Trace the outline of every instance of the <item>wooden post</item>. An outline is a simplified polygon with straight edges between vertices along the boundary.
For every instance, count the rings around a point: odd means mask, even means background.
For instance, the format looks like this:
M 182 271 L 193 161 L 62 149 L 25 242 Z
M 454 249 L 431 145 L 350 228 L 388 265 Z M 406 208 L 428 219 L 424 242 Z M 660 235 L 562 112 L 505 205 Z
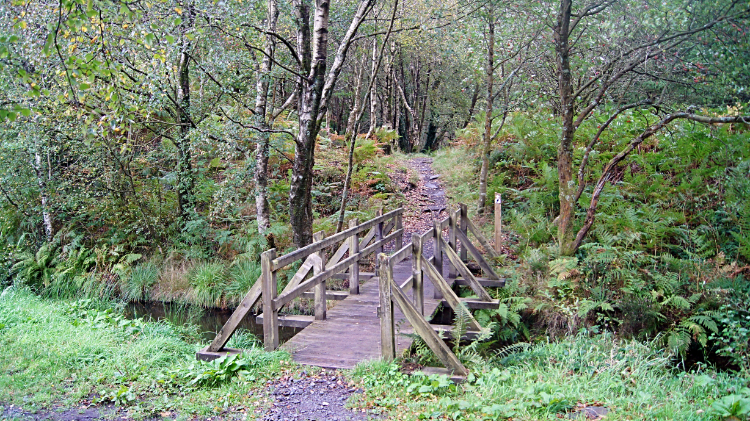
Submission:
M 273 308 L 273 300 L 277 297 L 278 289 L 276 278 L 276 273 L 272 269 L 272 262 L 276 257 L 276 249 L 271 249 L 261 254 L 262 286 L 263 314 L 264 347 L 266 351 L 273 351 L 279 346 L 279 333 L 278 310 Z
M 358 260 L 353 262 L 349 269 L 349 287 L 350 295 L 354 295 L 359 294 L 359 264 Z M 355 232 L 349 239 L 349 256 L 353 256 L 359 252 L 359 242 L 357 234 Z M 358 219 L 354 218 L 349 221 L 349 228 L 355 228 L 359 223 Z
M 433 239 L 434 261 L 434 265 L 437 269 L 441 276 L 443 276 L 443 260 L 442 243 L 440 240 L 442 235 L 442 231 L 440 228 L 440 221 L 434 221 L 433 226 Z M 439 299 L 443 298 L 443 296 L 438 288 L 434 288 L 434 298 Z M 436 281 L 431 279 L 434 285 Z
M 495 193 L 494 208 L 495 217 L 494 230 L 494 247 L 495 251 L 499 254 L 501 253 L 501 245 L 502 239 L 501 233 L 502 225 L 501 221 L 502 219 L 502 199 L 500 193 Z
M 412 270 L 413 274 L 412 291 L 412 297 L 415 308 L 424 316 L 424 283 L 421 258 L 423 249 L 423 242 L 419 234 L 414 233 L 412 236 Z
M 375 240 L 378 244 L 382 241 L 384 224 L 383 222 L 379 222 L 376 226 L 375 235 Z M 376 256 L 377 255 L 383 252 L 383 247 L 381 243 L 376 249 L 375 252 Z M 377 216 L 382 216 L 383 214 L 383 209 L 382 207 L 377 211 Z
M 395 340 L 394 317 L 391 294 L 392 274 L 387 256 L 382 253 L 378 255 L 379 277 L 379 297 L 380 305 L 378 311 L 378 315 L 380 320 L 381 340 L 381 357 L 386 360 L 390 360 L 395 359 Z
M 449 247 L 456 251 L 457 249 L 457 237 L 456 230 L 458 229 L 457 224 L 458 218 L 461 210 L 457 210 L 449 214 L 450 218 L 449 223 L 449 238 L 448 243 Z M 452 263 L 449 267 L 449 278 L 457 278 L 457 269 Z
M 326 282 L 324 281 L 316 285 L 314 291 L 315 320 L 325 320 L 327 307 L 326 296 Z M 324 272 L 324 264 L 322 259 L 319 258 L 314 260 L 313 271 L 314 276 Z
M 396 217 L 395 230 L 397 231 L 402 229 L 403 227 L 403 214 L 401 211 Z M 395 248 L 396 250 L 400 250 L 403 246 L 403 235 L 402 233 L 397 235 L 396 240 Z
M 466 204 L 460 203 L 460 215 L 459 230 L 468 238 L 468 212 Z M 461 246 L 460 255 L 462 261 L 467 263 L 468 259 L 467 246 L 462 242 Z

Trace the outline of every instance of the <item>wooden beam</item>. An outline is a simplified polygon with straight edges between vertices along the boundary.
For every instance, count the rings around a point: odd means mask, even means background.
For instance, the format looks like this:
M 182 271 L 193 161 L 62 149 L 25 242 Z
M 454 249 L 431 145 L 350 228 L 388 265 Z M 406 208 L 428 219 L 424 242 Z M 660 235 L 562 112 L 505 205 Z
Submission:
M 359 248 L 360 250 L 368 246 L 375 236 L 375 229 L 374 227 L 370 229 L 370 230 L 364 237 L 360 242 Z
M 392 266 L 411 256 L 412 254 L 412 249 L 411 244 L 408 244 L 399 249 L 389 257 L 389 261 Z
M 262 275 L 250 289 L 241 302 L 221 329 L 208 347 L 206 348 L 207 352 L 218 352 L 224 347 L 236 330 L 240 323 L 255 304 L 261 296 L 262 286 Z
M 377 278 L 379 283 L 379 299 L 380 305 L 378 309 L 378 314 L 380 321 L 381 341 L 381 357 L 386 360 L 391 360 L 395 359 L 395 344 L 394 315 L 391 296 L 392 274 L 387 256 L 381 253 L 378 256 L 379 278 Z
M 272 351 L 278 348 L 279 343 L 278 318 L 278 313 L 273 305 L 273 301 L 276 297 L 278 290 L 278 286 L 276 280 L 276 272 L 272 270 L 272 262 L 276 255 L 276 249 L 271 249 L 261 254 L 262 287 L 263 305 L 263 313 L 266 314 L 263 325 L 264 339 L 264 347 L 266 351 Z
M 396 231 L 403 230 L 403 214 L 398 214 L 396 217 L 396 225 L 395 227 Z M 396 237 L 395 246 L 396 249 L 401 249 L 403 245 L 403 235 L 400 235 Z
M 481 232 L 476 226 L 471 219 L 467 219 L 469 230 L 475 237 L 480 243 L 485 251 L 490 254 L 492 258 L 496 258 L 500 257 L 499 253 L 495 251 L 495 250 L 489 243 L 487 239 L 483 236 Z
M 460 240 L 464 250 L 468 250 L 474 258 L 489 279 L 499 279 L 499 277 L 494 271 L 491 267 L 486 261 L 482 255 L 470 241 L 466 235 L 463 232 L 459 231 L 457 233 L 459 240 Z
M 495 253 L 495 257 L 497 257 L 501 251 L 500 246 L 502 235 L 502 198 L 501 194 L 496 192 L 495 194 L 494 207 L 495 218 L 494 229 L 494 236 L 495 248 L 491 250 Z
M 399 287 L 400 288 L 403 290 L 409 288 L 411 288 L 414 280 L 413 274 L 403 282 Z
M 430 278 L 435 288 L 439 289 L 448 305 L 456 312 L 459 312 L 459 307 L 463 306 L 460 299 L 450 287 L 448 283 L 431 263 L 422 257 L 421 260 L 423 261 L 422 265 L 427 272 L 428 277 Z M 481 326 L 471 313 L 466 309 L 467 314 L 470 319 L 470 330 L 482 330 Z
M 420 336 L 444 365 L 455 374 L 464 375 L 468 375 L 468 370 L 462 365 L 458 359 L 439 336 L 435 332 L 433 328 L 410 302 L 404 293 L 395 284 L 392 278 L 386 279 L 391 289 L 391 297 L 401 310 L 406 317 L 416 333 Z
M 479 283 L 474 276 L 465 265 L 460 258 L 452 248 L 448 247 L 444 244 L 443 248 L 446 255 L 454 267 L 456 268 L 463 278 L 469 282 L 469 286 L 480 299 L 484 301 L 491 301 L 492 299 L 483 287 Z

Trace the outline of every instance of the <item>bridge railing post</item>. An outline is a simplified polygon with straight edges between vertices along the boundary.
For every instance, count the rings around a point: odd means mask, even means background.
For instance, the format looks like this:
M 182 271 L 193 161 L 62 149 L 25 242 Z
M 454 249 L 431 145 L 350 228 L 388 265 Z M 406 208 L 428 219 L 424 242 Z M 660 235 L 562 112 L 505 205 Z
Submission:
M 375 240 L 378 244 L 382 241 L 383 237 L 384 222 L 380 221 L 376 226 L 375 236 Z M 382 243 L 375 250 L 376 255 L 382 253 L 383 249 Z M 382 207 L 377 211 L 377 216 L 383 216 L 383 209 Z
M 278 309 L 274 309 L 273 299 L 277 298 L 278 291 L 278 287 L 276 279 L 276 273 L 273 269 L 272 262 L 276 257 L 276 249 L 271 249 L 261 254 L 261 270 L 263 313 L 264 314 L 263 321 L 264 347 L 266 351 L 272 351 L 279 347 L 279 330 Z
M 393 306 L 391 294 L 391 286 L 392 272 L 390 269 L 389 259 L 386 255 L 381 253 L 378 257 L 379 283 L 379 303 L 378 314 L 380 322 L 381 338 L 381 357 L 385 360 L 391 360 L 395 359 L 395 339 L 394 316 Z
M 441 276 L 444 276 L 443 271 L 443 258 L 442 243 L 440 240 L 442 237 L 442 231 L 441 226 L 439 221 L 434 221 L 433 228 L 433 232 L 434 265 L 436 269 L 437 269 Z M 434 288 L 434 299 L 439 299 L 443 298 L 443 297 L 438 288 Z
M 325 320 L 326 318 L 327 305 L 326 296 L 326 282 L 322 281 L 314 287 L 314 300 L 315 320 Z M 324 271 L 324 261 L 321 259 L 316 259 L 313 266 L 313 274 L 318 275 Z
M 468 210 L 466 204 L 460 203 L 460 217 L 459 228 L 466 238 L 468 238 Z M 460 257 L 463 262 L 468 262 L 468 250 L 466 244 L 461 244 Z
M 457 251 L 457 237 L 456 230 L 458 229 L 457 224 L 458 218 L 460 214 L 460 210 L 456 210 L 458 211 L 448 213 L 450 217 L 449 224 L 449 234 L 448 245 L 455 251 Z M 457 269 L 452 263 L 449 267 L 449 278 L 457 278 Z
M 359 294 L 359 261 L 355 260 L 349 267 L 349 289 L 350 295 L 354 295 Z M 359 242 L 358 235 L 355 233 L 349 237 L 349 256 L 353 256 L 359 252 Z M 349 220 L 349 228 L 353 228 L 360 224 L 357 218 Z
M 395 218 L 396 218 L 395 226 L 395 230 L 398 231 L 402 229 L 403 227 L 403 213 L 399 212 Z M 395 244 L 395 248 L 396 250 L 400 250 L 403 246 L 403 234 L 401 233 L 396 236 Z
M 412 287 L 412 299 L 415 307 L 423 317 L 424 315 L 424 284 L 421 258 L 423 250 L 423 240 L 419 234 L 414 233 L 412 236 L 412 274 L 413 278 Z

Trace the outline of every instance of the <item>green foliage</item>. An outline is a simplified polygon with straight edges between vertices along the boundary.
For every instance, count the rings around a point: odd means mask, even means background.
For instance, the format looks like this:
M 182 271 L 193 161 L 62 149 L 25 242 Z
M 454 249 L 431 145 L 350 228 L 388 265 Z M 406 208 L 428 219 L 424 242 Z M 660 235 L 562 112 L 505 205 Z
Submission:
M 27 250 L 17 253 L 14 257 L 17 261 L 11 268 L 11 272 L 15 274 L 17 280 L 22 284 L 38 289 L 49 286 L 52 283 L 58 261 L 59 247 L 53 243 L 45 243 L 35 252 Z
M 120 288 L 122 298 L 128 301 L 139 301 L 149 298 L 149 290 L 155 285 L 158 280 L 159 274 L 159 269 L 155 262 L 147 262 L 135 266 L 130 272 L 129 276 L 121 279 L 121 284 Z
M 710 412 L 714 415 L 725 419 L 736 420 L 747 419 L 750 414 L 750 389 L 744 388 L 737 394 L 733 394 L 725 396 L 715 401 L 711 406 Z
M 250 373 L 247 371 L 248 363 L 241 359 L 236 355 L 230 355 L 207 362 L 203 361 L 197 361 L 181 371 L 177 377 L 187 381 L 186 387 L 215 387 L 233 379 L 236 376 L 242 376 Z
M 221 306 L 223 295 L 228 283 L 225 266 L 220 263 L 198 263 L 188 274 L 188 279 L 193 290 L 195 302 L 202 307 L 217 307 Z
M 741 309 L 736 308 L 725 305 L 719 311 L 715 312 L 715 316 L 720 328 L 715 325 L 713 330 L 711 330 L 711 339 L 718 349 L 717 353 L 722 356 L 729 358 L 733 364 L 739 368 L 740 372 L 746 375 L 750 372 L 750 314 L 746 307 Z
M 259 262 L 244 258 L 239 258 L 233 262 L 229 269 L 228 276 L 228 281 L 224 291 L 226 295 L 227 300 L 239 302 L 255 283 L 259 279 L 261 272 L 261 268 Z

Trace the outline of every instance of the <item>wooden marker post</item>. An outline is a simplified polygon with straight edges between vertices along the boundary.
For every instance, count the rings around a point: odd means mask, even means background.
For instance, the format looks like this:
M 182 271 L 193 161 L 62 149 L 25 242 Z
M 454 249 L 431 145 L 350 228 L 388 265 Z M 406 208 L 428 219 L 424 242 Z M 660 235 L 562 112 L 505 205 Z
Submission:
M 502 199 L 500 193 L 495 193 L 494 208 L 495 217 L 494 230 L 494 246 L 495 250 L 499 255 L 501 252 L 501 233 L 502 225 L 501 221 L 502 213 Z

